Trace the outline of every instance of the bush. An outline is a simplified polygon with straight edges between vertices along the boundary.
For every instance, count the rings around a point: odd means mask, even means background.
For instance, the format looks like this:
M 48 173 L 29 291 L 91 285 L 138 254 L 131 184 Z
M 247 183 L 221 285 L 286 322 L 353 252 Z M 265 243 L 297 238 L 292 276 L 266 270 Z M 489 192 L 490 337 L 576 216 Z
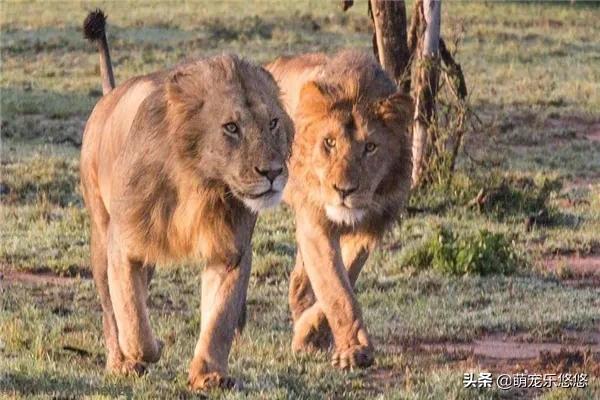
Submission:
M 413 209 L 426 210 L 435 213 L 454 207 L 468 207 L 499 221 L 518 221 L 528 217 L 542 213 L 549 216 L 553 216 L 554 212 L 548 201 L 561 191 L 562 184 L 560 180 L 547 178 L 537 179 L 530 177 L 499 173 L 495 172 L 467 175 L 463 173 L 457 173 L 450 184 L 434 184 L 414 190 L 411 196 L 410 205 Z
M 401 258 L 402 265 L 422 270 L 431 268 L 441 273 L 460 276 L 470 274 L 484 275 L 491 274 L 509 274 L 515 271 L 519 260 L 513 248 L 513 244 L 502 234 L 483 230 L 473 233 L 459 234 L 452 232 L 448 227 L 438 227 L 418 244 L 405 250 Z
M 483 192 L 483 198 L 477 204 L 481 211 L 495 216 L 500 219 L 505 219 L 510 216 L 516 215 L 521 216 L 525 216 L 542 211 L 548 211 L 548 201 L 551 194 L 559 192 L 561 187 L 560 180 L 545 179 L 540 183 L 536 183 L 533 179 L 524 177 L 520 178 L 510 177 L 504 177 L 501 182 L 494 187 L 488 187 Z

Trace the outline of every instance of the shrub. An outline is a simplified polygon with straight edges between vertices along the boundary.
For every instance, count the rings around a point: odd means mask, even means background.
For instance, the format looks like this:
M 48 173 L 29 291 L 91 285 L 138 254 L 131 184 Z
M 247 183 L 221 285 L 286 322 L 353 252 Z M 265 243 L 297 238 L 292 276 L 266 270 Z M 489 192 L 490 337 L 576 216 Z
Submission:
M 413 209 L 430 211 L 435 213 L 455 207 L 467 207 L 478 211 L 494 219 L 502 221 L 518 221 L 533 215 L 542 214 L 552 217 L 555 212 L 549 204 L 551 198 L 560 192 L 562 185 L 561 180 L 548 178 L 536 179 L 531 177 L 503 174 L 495 172 L 467 175 L 463 173 L 457 173 L 450 184 L 433 184 L 413 191 L 410 201 L 410 205 Z
M 500 219 L 504 219 L 509 216 L 516 215 L 521 216 L 548 210 L 547 202 L 551 194 L 559 191 L 561 187 L 560 181 L 548 179 L 544 179 L 542 183 L 536 183 L 532 178 L 524 178 L 505 177 L 499 184 L 493 187 L 489 187 L 484 190 L 483 198 L 477 204 L 481 211 L 495 216 Z
M 438 227 L 415 246 L 406 249 L 401 257 L 402 266 L 410 266 L 419 270 L 432 269 L 445 274 L 454 275 L 464 275 L 471 274 L 484 275 L 497 273 L 502 274 L 509 274 L 515 271 L 519 260 L 513 248 L 513 243 L 500 233 L 493 233 L 485 229 L 472 233 L 459 234 L 452 232 L 448 227 Z

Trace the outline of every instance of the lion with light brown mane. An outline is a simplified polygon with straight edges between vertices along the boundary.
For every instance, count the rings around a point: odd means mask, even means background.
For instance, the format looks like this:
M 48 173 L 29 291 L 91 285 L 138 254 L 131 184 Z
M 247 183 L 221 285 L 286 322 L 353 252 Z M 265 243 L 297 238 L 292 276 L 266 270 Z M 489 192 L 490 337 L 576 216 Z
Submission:
M 412 103 L 409 97 L 396 92 L 396 86 L 371 56 L 359 51 L 345 51 L 331 57 L 321 54 L 312 54 L 279 59 L 267 66 L 280 86 L 286 108 L 294 121 L 296 131 L 290 163 L 290 178 L 283 198 L 295 210 L 297 250 L 296 264 L 291 276 L 289 298 L 294 324 L 293 350 L 329 349 L 332 335 L 335 345 L 333 364 L 342 368 L 370 366 L 373 361 L 373 349 L 353 289 L 360 271 L 377 243 L 405 205 L 411 181 L 411 151 L 408 127 L 412 114 Z
M 172 69 L 130 79 L 115 88 L 104 30 L 105 18 L 100 10 L 89 15 L 85 23 L 85 35 L 99 45 L 104 94 L 95 106 L 84 131 L 80 163 L 82 191 L 91 222 L 91 255 L 94 279 L 101 299 L 108 370 L 123 373 L 142 373 L 148 363 L 158 362 L 163 344 L 152 333 L 146 302 L 154 265 L 163 262 L 205 259 L 206 266 L 202 273 L 201 308 L 201 331 L 188 372 L 191 388 L 230 387 L 234 381 L 227 376 L 227 363 L 235 329 L 242 318 L 251 265 L 251 239 L 258 210 L 278 204 L 288 176 L 286 164 L 293 135 L 293 126 L 279 99 L 279 89 L 270 74 L 262 68 L 234 56 L 219 56 L 182 64 Z

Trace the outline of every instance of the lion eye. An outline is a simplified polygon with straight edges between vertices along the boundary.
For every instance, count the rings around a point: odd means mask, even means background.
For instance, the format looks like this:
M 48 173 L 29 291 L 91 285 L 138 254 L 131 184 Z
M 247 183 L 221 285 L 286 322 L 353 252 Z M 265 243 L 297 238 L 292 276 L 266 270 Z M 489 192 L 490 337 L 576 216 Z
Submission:
M 233 122 L 230 122 L 223 125 L 223 127 L 226 134 L 237 137 L 239 134 L 239 128 L 237 124 Z
M 270 125 L 269 126 L 270 130 L 274 130 L 277 126 L 278 124 L 278 120 L 279 122 L 278 118 L 275 118 L 270 121 Z
M 325 138 L 324 142 L 326 147 L 329 149 L 330 149 L 334 148 L 336 144 L 336 140 L 332 138 Z
M 377 149 L 377 145 L 375 143 L 369 142 L 367 144 L 366 142 L 365 149 L 366 153 L 372 153 Z

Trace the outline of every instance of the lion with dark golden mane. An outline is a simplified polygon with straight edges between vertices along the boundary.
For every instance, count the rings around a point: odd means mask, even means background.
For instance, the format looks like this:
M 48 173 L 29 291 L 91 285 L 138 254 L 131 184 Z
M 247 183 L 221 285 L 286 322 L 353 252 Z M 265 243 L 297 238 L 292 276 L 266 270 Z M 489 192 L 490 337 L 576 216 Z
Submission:
M 332 338 L 335 345 L 333 364 L 342 368 L 370 366 L 373 361 L 373 350 L 353 288 L 361 269 L 386 230 L 394 222 L 405 205 L 411 181 L 411 143 L 408 129 L 413 107 L 409 97 L 396 92 L 396 86 L 371 56 L 359 51 L 345 51 L 331 57 L 321 54 L 312 54 L 279 59 L 267 66 L 280 86 L 286 108 L 294 121 L 296 132 L 292 148 L 289 180 L 283 199 L 294 208 L 298 249 L 295 267 L 291 276 L 289 298 L 294 324 L 293 350 L 328 349 Z
M 235 330 L 242 318 L 251 265 L 251 239 L 258 211 L 278 203 L 288 176 L 286 164 L 293 135 L 293 126 L 279 99 L 279 89 L 270 74 L 261 67 L 234 56 L 221 56 L 184 63 L 172 69 L 130 79 L 114 89 L 104 29 L 104 14 L 95 11 L 85 22 L 85 35 L 99 44 L 104 95 L 95 106 L 85 128 L 80 162 L 82 190 L 91 221 L 91 255 L 94 279 L 101 299 L 108 371 L 142 373 L 148 363 L 157 362 L 163 345 L 152 333 L 146 302 L 155 263 L 205 259 L 206 266 L 202 273 L 201 330 L 189 371 L 190 386 L 195 389 L 232 386 L 233 382 L 227 375 L 227 362 Z

